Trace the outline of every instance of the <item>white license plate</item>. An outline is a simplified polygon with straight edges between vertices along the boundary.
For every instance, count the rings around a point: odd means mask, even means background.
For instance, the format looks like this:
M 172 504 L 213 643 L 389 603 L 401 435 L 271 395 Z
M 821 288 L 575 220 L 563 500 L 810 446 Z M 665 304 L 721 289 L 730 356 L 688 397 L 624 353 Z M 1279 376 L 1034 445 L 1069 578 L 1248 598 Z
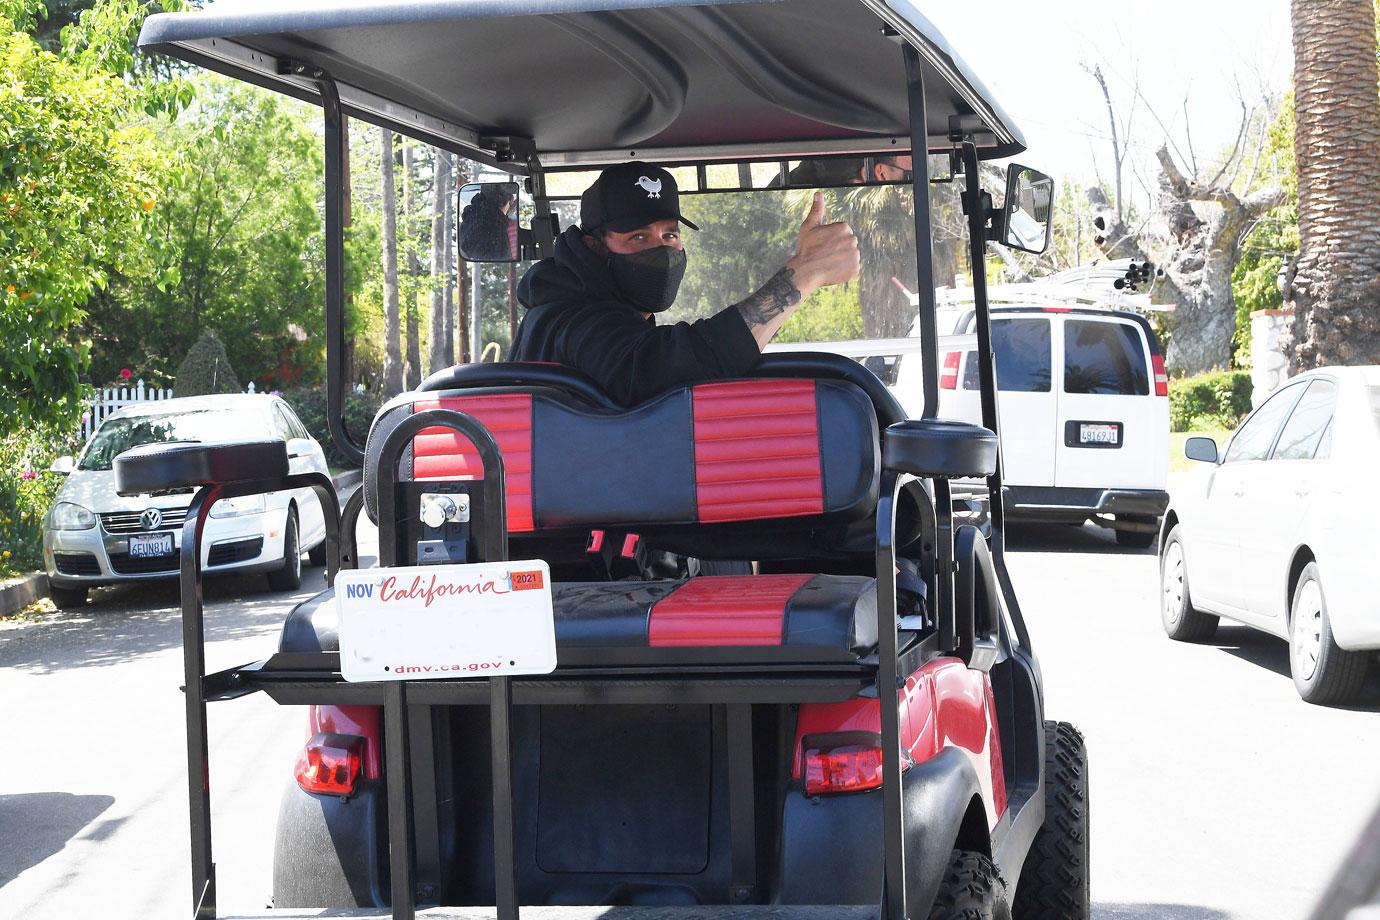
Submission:
M 1119 427 L 1111 424 L 1085 424 L 1080 424 L 1080 444 L 1117 444 L 1119 440 Z
M 554 671 L 557 663 L 550 572 L 545 561 L 532 560 L 464 565 L 439 565 L 340 571 L 335 582 L 341 674 L 348 681 L 463 679 L 501 675 L 544 674 Z
M 128 543 L 128 552 L 131 557 L 138 558 L 156 557 L 172 555 L 174 551 L 174 539 L 171 533 L 164 534 L 131 536 Z

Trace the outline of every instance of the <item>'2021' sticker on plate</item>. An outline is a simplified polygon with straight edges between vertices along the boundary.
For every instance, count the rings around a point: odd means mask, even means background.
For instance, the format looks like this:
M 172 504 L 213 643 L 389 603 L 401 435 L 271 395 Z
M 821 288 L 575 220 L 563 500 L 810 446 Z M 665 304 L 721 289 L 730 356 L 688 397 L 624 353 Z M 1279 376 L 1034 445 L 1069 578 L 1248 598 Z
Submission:
M 498 675 L 550 674 L 556 667 L 555 630 L 549 567 L 541 560 L 339 571 L 335 584 L 342 677 L 349 681 L 460 679 Z

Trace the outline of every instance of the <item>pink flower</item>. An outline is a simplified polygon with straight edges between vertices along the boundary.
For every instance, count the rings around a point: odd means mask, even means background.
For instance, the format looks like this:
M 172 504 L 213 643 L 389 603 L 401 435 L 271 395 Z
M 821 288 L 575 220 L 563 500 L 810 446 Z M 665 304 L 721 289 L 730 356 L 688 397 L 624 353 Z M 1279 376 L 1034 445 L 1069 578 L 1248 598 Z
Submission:
M 36 478 L 36 474 L 31 470 L 26 470 L 21 473 L 21 480 L 32 480 Z
M 127 380 L 132 377 L 132 371 L 128 368 L 122 368 L 119 372 L 120 379 Z

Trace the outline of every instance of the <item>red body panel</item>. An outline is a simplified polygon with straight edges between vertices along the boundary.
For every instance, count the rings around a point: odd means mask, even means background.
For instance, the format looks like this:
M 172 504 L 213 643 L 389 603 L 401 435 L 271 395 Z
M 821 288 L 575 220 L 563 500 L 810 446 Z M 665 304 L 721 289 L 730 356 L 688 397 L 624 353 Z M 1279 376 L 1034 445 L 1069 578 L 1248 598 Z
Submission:
M 981 784 L 990 830 L 1008 807 L 994 696 L 989 676 L 984 672 L 971 670 L 959 660 L 950 658 L 932 661 L 910 676 L 898 697 L 902 746 L 917 764 L 931 758 L 948 746 L 962 750 L 972 763 Z M 855 731 L 881 733 L 880 707 L 877 701 L 860 699 L 841 703 L 807 703 L 800 706 L 796 731 L 793 779 L 800 780 L 801 739 L 808 735 Z
M 822 514 L 823 493 L 815 385 L 813 381 L 785 380 L 755 380 L 700 385 L 693 388 L 696 495 L 699 520 L 707 523 Z
M 307 735 L 308 739 L 320 732 L 358 736 L 365 738 L 364 775 L 366 779 L 378 779 L 381 775 L 381 708 L 376 706 L 347 706 L 309 705 L 308 710 L 309 725 Z
M 497 442 L 504 462 L 508 523 L 509 532 L 530 532 L 534 530 L 532 495 L 532 396 L 524 394 L 421 399 L 412 405 L 414 413 L 436 408 L 454 409 L 473 416 L 491 432 Z M 448 429 L 430 428 L 417 433 L 414 443 L 414 480 L 461 479 L 482 479 L 483 471 L 476 449 L 464 438 Z
M 751 576 L 702 576 L 691 579 L 652 608 L 649 625 L 649 646 L 728 646 L 781 645 L 784 614 L 789 599 L 814 576 L 801 574 Z

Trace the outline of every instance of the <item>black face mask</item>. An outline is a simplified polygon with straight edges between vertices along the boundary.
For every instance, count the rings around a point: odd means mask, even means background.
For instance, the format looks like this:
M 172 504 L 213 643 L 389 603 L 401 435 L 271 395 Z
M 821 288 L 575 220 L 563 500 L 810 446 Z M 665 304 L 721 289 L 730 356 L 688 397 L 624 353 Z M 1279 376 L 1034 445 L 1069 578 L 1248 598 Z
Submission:
M 653 313 L 664 311 L 674 303 L 687 266 L 687 260 L 684 251 L 668 246 L 661 246 L 629 254 L 608 254 L 608 265 L 619 293 L 640 310 Z

